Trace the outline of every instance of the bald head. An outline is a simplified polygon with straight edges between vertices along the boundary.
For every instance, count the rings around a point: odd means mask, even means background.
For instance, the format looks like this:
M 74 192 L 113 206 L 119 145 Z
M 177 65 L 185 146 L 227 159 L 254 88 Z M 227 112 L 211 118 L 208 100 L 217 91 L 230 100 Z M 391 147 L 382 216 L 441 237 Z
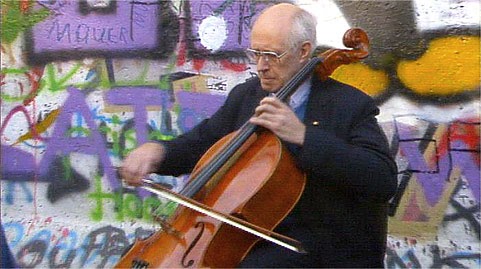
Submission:
M 259 17 L 259 19 L 266 17 L 272 16 L 275 17 L 282 19 L 292 15 L 302 10 L 301 8 L 293 4 L 285 3 L 280 3 L 282 4 L 277 4 L 269 7 L 262 11 Z
M 252 35 L 257 34 L 262 30 L 263 34 L 270 33 L 276 37 L 282 38 L 283 45 L 290 47 L 296 47 L 301 43 L 307 41 L 311 43 L 313 49 L 315 48 L 316 42 L 316 20 L 313 15 L 301 8 L 295 5 L 286 3 L 282 3 L 269 7 L 262 12 L 254 24 L 252 30 Z
M 303 11 L 302 10 L 302 9 L 295 5 L 286 3 L 281 3 L 283 4 L 279 4 L 269 7 L 263 11 L 259 17 L 258 16 L 258 21 L 260 20 L 271 19 L 277 19 L 277 21 L 284 21 L 292 19 L 292 17 L 296 14 Z
M 290 4 L 278 4 L 268 8 L 261 13 L 254 24 L 251 32 L 250 51 L 258 51 L 256 65 L 262 88 L 267 91 L 271 92 L 275 92 L 281 88 L 285 83 L 307 63 L 310 58 L 314 44 L 312 37 L 315 41 L 315 20 L 309 13 L 294 5 Z
M 302 10 L 298 7 L 291 4 L 279 4 L 270 7 L 263 11 L 254 24 L 252 31 L 252 35 L 258 34 L 261 30 L 263 34 L 270 34 L 278 40 L 284 45 L 288 46 L 288 38 L 290 34 L 294 19 L 296 14 Z

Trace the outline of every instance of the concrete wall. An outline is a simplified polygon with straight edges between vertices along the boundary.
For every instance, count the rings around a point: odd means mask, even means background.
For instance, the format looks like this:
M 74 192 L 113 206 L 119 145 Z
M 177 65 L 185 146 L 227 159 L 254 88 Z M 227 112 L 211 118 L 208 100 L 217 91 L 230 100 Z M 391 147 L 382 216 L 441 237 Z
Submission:
M 233 86 L 254 76 L 255 68 L 247 64 L 242 50 L 247 47 L 251 23 L 257 14 L 265 7 L 266 1 L 225 1 L 83 0 L 2 0 L 1 64 L 1 218 L 8 242 L 20 265 L 24 267 L 112 267 L 126 246 L 160 227 L 153 220 L 152 208 L 164 202 L 143 191 L 123 189 L 114 168 L 137 145 L 151 139 L 170 139 L 184 132 L 215 111 Z M 389 268 L 420 267 L 480 267 L 480 111 L 479 107 L 480 67 L 479 0 L 335 1 L 297 1 L 319 18 L 319 45 L 340 47 L 343 32 L 351 27 L 362 27 L 369 34 L 372 46 L 371 56 L 361 63 L 341 67 L 333 74 L 335 78 L 358 87 L 375 98 L 381 109 L 379 120 L 388 137 L 399 166 L 400 193 L 392 202 L 386 263 Z M 179 190 L 187 177 L 156 177 L 174 190 Z

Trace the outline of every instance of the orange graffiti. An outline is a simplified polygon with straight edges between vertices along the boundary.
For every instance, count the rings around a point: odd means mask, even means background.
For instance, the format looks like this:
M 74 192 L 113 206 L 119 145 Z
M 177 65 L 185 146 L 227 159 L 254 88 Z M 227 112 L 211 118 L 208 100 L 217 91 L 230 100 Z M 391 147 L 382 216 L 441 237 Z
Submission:
M 48 114 L 48 115 L 45 119 L 39 123 L 32 126 L 30 131 L 23 135 L 19 137 L 19 139 L 12 145 L 15 145 L 29 139 L 32 139 L 34 136 L 34 134 L 39 134 L 45 132 L 55 121 L 59 114 L 60 110 L 61 109 L 57 109 Z

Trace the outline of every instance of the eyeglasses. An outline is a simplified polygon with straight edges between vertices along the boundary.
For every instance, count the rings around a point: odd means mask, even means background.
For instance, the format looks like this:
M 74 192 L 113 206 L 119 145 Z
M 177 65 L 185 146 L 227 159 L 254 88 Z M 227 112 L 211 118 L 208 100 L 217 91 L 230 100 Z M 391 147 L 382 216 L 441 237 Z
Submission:
M 278 63 L 282 57 L 286 55 L 288 53 L 289 49 L 284 52 L 280 54 L 277 53 L 273 51 L 262 51 L 251 49 L 246 49 L 246 54 L 249 59 L 253 63 L 258 63 L 259 59 L 262 57 L 265 62 L 272 63 Z

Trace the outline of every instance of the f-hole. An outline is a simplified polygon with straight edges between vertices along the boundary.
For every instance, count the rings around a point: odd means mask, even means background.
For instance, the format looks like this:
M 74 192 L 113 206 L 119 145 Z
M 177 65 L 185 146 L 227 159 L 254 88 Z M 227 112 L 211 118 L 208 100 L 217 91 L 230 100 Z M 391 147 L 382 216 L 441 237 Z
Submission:
M 189 246 L 182 258 L 182 265 L 186 268 L 190 267 L 194 264 L 194 260 L 189 260 L 187 263 L 187 257 L 192 250 L 195 246 L 202 236 L 204 232 L 205 228 L 205 223 L 203 222 L 198 222 L 195 226 L 195 228 L 200 228 L 200 231 Z

